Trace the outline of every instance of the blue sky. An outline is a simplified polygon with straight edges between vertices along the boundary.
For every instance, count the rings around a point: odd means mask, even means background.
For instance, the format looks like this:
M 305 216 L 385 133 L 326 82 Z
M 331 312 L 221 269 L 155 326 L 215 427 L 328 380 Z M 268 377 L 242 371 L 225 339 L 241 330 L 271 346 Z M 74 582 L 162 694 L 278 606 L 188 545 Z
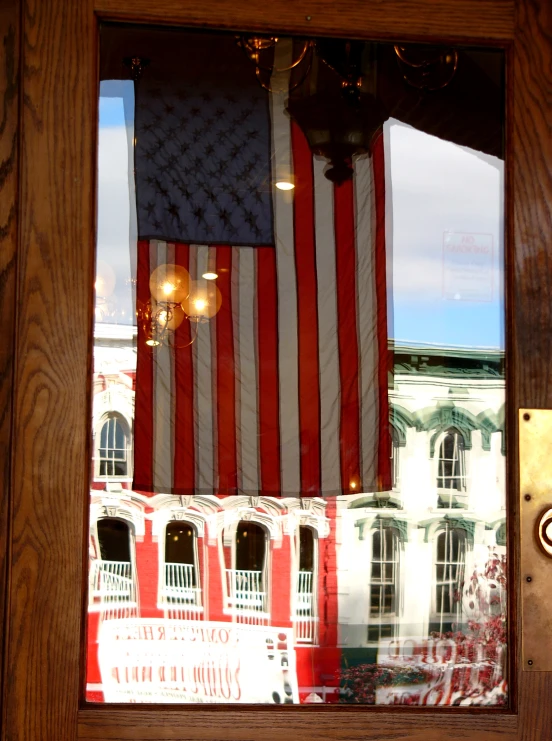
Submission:
M 503 198 L 503 162 L 438 139 L 400 124 L 387 125 L 386 164 L 392 180 L 392 199 L 387 199 L 387 243 L 393 245 L 388 264 L 392 280 L 389 333 L 397 340 L 477 347 L 504 347 L 502 202 Z M 121 322 L 131 321 L 133 316 L 129 251 L 129 157 L 123 94 L 130 112 L 133 107 L 133 83 L 126 81 L 102 82 L 99 113 L 98 259 L 109 263 L 116 274 L 116 287 L 112 298 Z M 463 253 L 450 255 L 445 245 L 471 241 L 479 251 L 487 250 L 487 256 L 474 259 Z

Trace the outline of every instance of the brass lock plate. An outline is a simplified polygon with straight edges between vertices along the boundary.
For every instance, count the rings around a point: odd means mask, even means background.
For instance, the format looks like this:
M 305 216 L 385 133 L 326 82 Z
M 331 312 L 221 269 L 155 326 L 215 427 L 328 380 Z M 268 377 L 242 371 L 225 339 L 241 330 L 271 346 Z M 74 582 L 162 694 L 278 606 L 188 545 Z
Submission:
M 552 410 L 521 409 L 519 414 L 520 498 L 520 542 L 522 637 L 522 668 L 526 671 L 552 671 Z

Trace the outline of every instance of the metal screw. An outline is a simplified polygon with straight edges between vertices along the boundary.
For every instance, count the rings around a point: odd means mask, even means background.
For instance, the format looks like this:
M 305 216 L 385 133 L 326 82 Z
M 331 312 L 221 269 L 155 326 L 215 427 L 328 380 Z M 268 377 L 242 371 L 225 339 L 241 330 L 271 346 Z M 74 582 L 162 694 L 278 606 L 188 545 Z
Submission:
M 532 583 L 532 578 L 531 576 L 527 576 L 526 578 L 526 582 L 530 583 L 531 581 Z
M 525 414 L 524 412 L 523 418 L 525 421 L 529 421 L 530 419 L 530 414 L 526 412 Z
M 526 494 L 524 497 L 526 501 L 530 501 L 531 499 L 532 498 L 530 494 Z
M 532 666 L 534 662 L 532 661 L 534 660 L 529 659 L 527 662 L 528 665 L 531 666 Z

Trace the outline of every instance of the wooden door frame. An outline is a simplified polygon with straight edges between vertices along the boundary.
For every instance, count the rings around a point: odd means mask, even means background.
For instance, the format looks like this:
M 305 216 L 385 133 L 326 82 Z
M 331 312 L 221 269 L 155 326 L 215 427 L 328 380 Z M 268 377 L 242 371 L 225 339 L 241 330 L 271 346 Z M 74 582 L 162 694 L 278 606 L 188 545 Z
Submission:
M 7 601 L 10 505 L 10 468 L 11 454 L 10 447 L 12 416 L 12 392 L 14 372 L 14 363 L 16 273 L 15 269 L 18 238 L 17 209 L 18 205 L 19 105 L 20 8 L 18 0 L 6 0 L 0 8 L 0 38 L 2 42 L 0 56 L 0 183 L 0 322 L 2 342 L 0 346 L 0 493 L 0 568 L 0 623 L 4 625 L 7 608 Z M 0 666 L 3 666 L 5 631 L 0 629 Z M 2 716 L 3 702 L 3 672 L 0 676 L 0 721 Z
M 546 240 L 552 233 L 552 145 L 548 123 L 552 118 L 550 59 L 552 48 L 552 9 L 548 0 L 296 0 L 202 0 L 21 0 L 21 85 L 19 170 L 9 192 L 14 203 L 19 199 L 18 220 L 8 250 L 17 247 L 18 312 L 1 316 L 5 338 L 18 325 L 14 357 L 16 375 L 7 414 L 13 409 L 10 479 L 11 504 L 10 571 L 6 628 L 4 738 L 10 741 L 65 741 L 101 739 L 246 739 L 395 738 L 451 741 L 459 736 L 490 741 L 507 738 L 534 741 L 548 739 L 552 725 L 552 673 L 523 672 L 519 662 L 519 643 L 512 632 L 512 669 L 514 690 L 511 709 L 407 709 L 372 707 L 211 707 L 83 706 L 85 551 L 89 487 L 90 433 L 97 106 L 97 22 L 102 19 L 240 29 L 354 36 L 376 39 L 437 40 L 505 47 L 508 61 L 507 100 L 507 297 L 508 319 L 509 483 L 512 625 L 520 625 L 515 595 L 519 592 L 517 432 L 517 408 L 552 407 L 552 252 L 546 253 Z M 6 442 L 10 424 L 1 428 L 0 446 Z M 4 292 L 12 303 L 15 281 L 10 267 L 11 292 Z M 0 535 L 8 520 L 0 511 Z

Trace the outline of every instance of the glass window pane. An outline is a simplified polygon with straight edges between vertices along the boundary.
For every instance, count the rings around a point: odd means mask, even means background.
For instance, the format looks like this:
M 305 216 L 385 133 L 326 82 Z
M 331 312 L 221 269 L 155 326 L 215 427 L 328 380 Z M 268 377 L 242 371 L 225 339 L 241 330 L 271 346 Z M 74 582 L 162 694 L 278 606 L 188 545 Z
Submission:
M 504 705 L 507 699 L 506 586 L 504 235 L 504 53 L 499 50 L 263 35 L 105 24 L 101 25 L 98 178 L 98 216 L 95 304 L 88 626 L 87 700 L 97 702 L 195 702 Z M 129 661 L 146 669 L 147 682 L 118 681 Z M 208 662 L 224 680 L 196 682 Z

